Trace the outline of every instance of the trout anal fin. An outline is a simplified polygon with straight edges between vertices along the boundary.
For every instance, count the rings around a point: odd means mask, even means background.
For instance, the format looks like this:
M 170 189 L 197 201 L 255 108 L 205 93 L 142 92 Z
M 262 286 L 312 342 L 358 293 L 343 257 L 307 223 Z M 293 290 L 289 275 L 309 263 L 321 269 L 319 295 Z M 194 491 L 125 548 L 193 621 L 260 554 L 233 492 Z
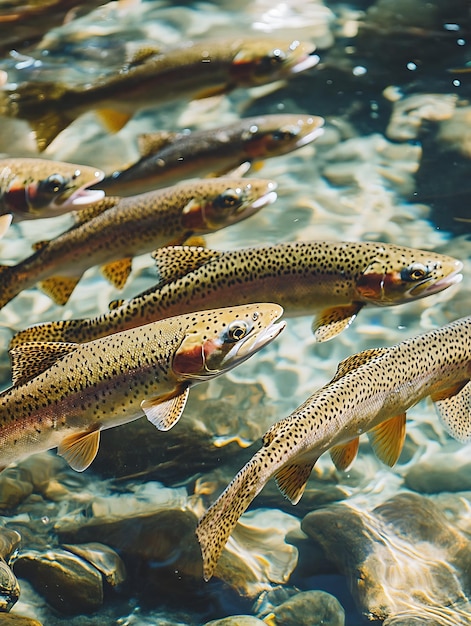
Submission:
M 297 504 L 303 495 L 307 482 L 314 466 L 315 462 L 307 462 L 309 463 L 297 464 L 290 464 L 283 467 L 275 473 L 274 477 L 279 489 L 284 496 L 290 500 L 292 504 Z
M 336 445 L 330 449 L 330 456 L 335 466 L 338 470 L 345 471 L 349 469 L 355 460 L 358 452 L 359 444 L 359 437 L 357 437 L 345 444 Z
M 132 269 L 132 258 L 125 258 L 107 264 L 101 267 L 101 273 L 106 279 L 118 289 L 122 289 L 124 287 Z
M 168 431 L 177 423 L 181 416 L 185 407 L 189 393 L 189 387 L 186 387 L 177 395 L 168 399 L 160 399 L 158 398 L 141 401 L 141 407 L 149 421 L 161 431 Z
M 402 450 L 405 439 L 406 429 L 406 413 L 404 412 L 379 424 L 367 433 L 375 454 L 377 458 L 390 467 L 394 466 L 398 459 Z
M 81 275 L 77 277 L 73 276 L 54 276 L 39 282 L 39 288 L 54 301 L 57 305 L 65 305 L 69 299 L 73 291 L 80 280 Z
M 463 381 L 446 392 L 442 392 L 431 396 L 443 424 L 450 435 L 455 439 L 463 443 L 471 441 L 471 381 Z
M 100 430 L 89 431 L 72 434 L 65 437 L 59 445 L 57 451 L 59 455 L 63 457 L 74 470 L 81 472 L 88 468 L 96 456 L 99 447 L 100 435 Z

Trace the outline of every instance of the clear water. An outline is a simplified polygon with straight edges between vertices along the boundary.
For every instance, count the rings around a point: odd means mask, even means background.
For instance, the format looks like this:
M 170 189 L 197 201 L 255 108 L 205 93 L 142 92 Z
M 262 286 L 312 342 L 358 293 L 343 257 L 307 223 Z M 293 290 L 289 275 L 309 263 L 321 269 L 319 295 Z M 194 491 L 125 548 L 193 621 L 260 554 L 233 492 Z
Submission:
M 355 605 L 345 576 L 321 559 L 309 569 L 305 542 L 285 551 L 283 529 L 275 547 L 265 545 L 272 531 L 260 535 L 261 560 L 275 563 L 269 574 L 261 573 L 259 583 L 237 590 L 216 577 L 208 584 L 178 568 L 188 540 L 164 525 L 148 535 L 140 552 L 127 557 L 129 544 L 137 541 L 142 520 L 135 507 L 153 511 L 161 497 L 164 511 L 188 506 L 188 496 L 200 514 L 257 448 L 265 429 L 291 411 L 332 376 L 340 359 L 371 346 L 388 345 L 470 313 L 470 187 L 468 171 L 471 152 L 470 72 L 455 72 L 470 62 L 471 17 L 466 2 L 329 2 L 160 2 L 112 3 L 50 33 L 45 47 L 6 57 L 1 65 L 18 83 L 36 76 L 83 83 L 118 66 L 129 43 L 152 42 L 165 46 L 187 40 L 241 35 L 303 38 L 318 44 L 321 65 L 284 84 L 249 91 L 241 90 L 219 99 L 156 108 L 139 114 L 116 135 L 107 134 L 92 111 L 81 117 L 48 146 L 47 157 L 92 165 L 111 171 L 137 158 L 136 136 L 154 129 L 206 128 L 256 114 L 282 112 L 312 113 L 326 118 L 324 137 L 292 154 L 267 161 L 259 174 L 278 181 L 278 201 L 248 220 L 207 237 L 207 246 L 222 249 L 293 240 L 375 240 L 434 250 L 459 257 L 465 264 L 463 284 L 433 297 L 400 307 L 363 310 L 350 329 L 325 345 L 314 344 L 310 317 L 290 319 L 287 330 L 268 348 L 225 377 L 194 389 L 182 420 L 170 434 L 139 431 L 137 422 L 105 434 L 97 460 L 84 474 L 77 475 L 51 453 L 41 463 L 61 487 L 58 497 L 36 492 L 2 517 L 2 523 L 24 535 L 20 550 L 59 546 L 68 523 L 73 530 L 67 543 L 107 540 L 108 527 L 90 523 L 114 515 L 127 519 L 115 544 L 125 558 L 129 577 L 117 590 L 107 591 L 102 608 L 90 615 L 70 617 L 53 611 L 25 580 L 20 580 L 22 595 L 13 612 L 34 616 L 45 624 L 197 624 L 228 615 L 265 613 L 268 589 L 278 587 L 283 567 L 284 591 L 322 589 L 336 596 L 345 609 L 347 626 L 369 623 Z M 334 472 L 329 458 L 321 458 L 306 497 L 294 508 L 271 485 L 253 502 L 252 511 L 263 511 L 263 523 L 291 531 L 310 510 L 345 497 L 366 520 L 375 506 L 410 488 L 405 477 L 421 463 L 452 463 L 465 486 L 470 446 L 459 446 L 444 433 L 431 404 L 424 402 L 410 410 L 405 451 L 394 469 L 382 467 L 365 443 L 351 473 Z M 10 385 L 7 345 L 14 331 L 40 321 L 95 315 L 106 310 L 111 299 L 138 294 L 156 281 L 150 256 L 137 258 L 131 279 L 122 293 L 109 286 L 95 267 L 85 274 L 66 307 L 57 307 L 37 289 L 25 291 L 0 312 L 1 386 Z M 56 235 L 70 225 L 68 215 L 54 220 L 25 223 L 12 227 L 0 244 L 1 263 L 12 264 L 27 256 L 33 242 Z M 469 529 L 469 485 L 460 490 L 446 483 L 430 497 L 466 535 Z M 24 121 L 1 119 L 0 151 L 6 155 L 35 155 L 35 143 Z M 464 607 L 463 614 L 441 615 L 437 623 L 470 623 L 471 617 Z M 397 584 L 384 573 L 376 572 L 391 584 L 391 595 Z M 295 568 L 282 558 L 285 553 L 300 564 Z

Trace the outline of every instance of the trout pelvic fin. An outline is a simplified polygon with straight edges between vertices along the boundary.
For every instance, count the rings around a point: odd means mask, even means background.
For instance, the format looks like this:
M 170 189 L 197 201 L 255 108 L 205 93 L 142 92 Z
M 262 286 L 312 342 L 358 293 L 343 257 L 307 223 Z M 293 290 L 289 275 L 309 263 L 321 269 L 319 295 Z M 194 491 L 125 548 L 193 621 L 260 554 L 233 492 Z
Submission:
M 404 412 L 379 424 L 367 433 L 371 444 L 377 458 L 390 467 L 394 466 L 398 459 L 402 450 L 405 439 L 406 431 L 406 413 Z
M 358 452 L 359 444 L 359 437 L 357 437 L 345 444 L 336 445 L 330 449 L 330 456 L 335 466 L 338 470 L 345 471 L 349 469 L 355 460 Z
M 448 432 L 453 438 L 463 443 L 471 441 L 471 381 L 464 381 L 443 392 L 430 396 L 434 402 L 441 421 Z
M 81 278 L 81 275 L 77 277 L 67 276 L 55 276 L 39 282 L 39 288 L 54 301 L 57 305 L 65 305 L 69 299 L 73 291 Z
M 90 431 L 67 435 L 59 445 L 57 451 L 75 471 L 81 472 L 88 468 L 95 458 L 99 448 L 100 434 L 100 430 L 94 430 Z
M 185 387 L 177 396 L 162 400 L 158 398 L 141 401 L 141 407 L 149 421 L 161 431 L 168 431 L 177 423 L 181 416 L 185 407 L 189 393 L 189 387 Z
M 10 355 L 12 366 L 12 381 L 14 386 L 19 386 L 34 378 L 48 369 L 61 358 L 77 349 L 78 344 L 74 343 L 52 342 L 29 342 L 17 346 L 10 350 Z
M 132 258 L 125 258 L 107 264 L 101 267 L 101 273 L 107 280 L 117 288 L 121 289 L 124 287 L 132 269 Z
M 218 259 L 225 253 L 218 251 L 210 250 L 201 246 L 167 246 L 156 250 L 152 253 L 152 257 L 155 261 L 158 274 L 158 281 L 156 288 L 160 287 L 184 276 L 190 272 L 194 271 L 216 259 Z
M 290 500 L 292 504 L 297 504 L 303 495 L 306 485 L 316 461 L 300 464 L 290 464 L 283 467 L 275 473 L 274 477 L 279 489 L 284 496 Z
M 312 328 L 316 341 L 321 342 L 327 341 L 333 338 L 348 327 L 352 323 L 356 316 L 363 306 L 363 303 L 352 303 L 354 304 L 327 308 L 318 315 L 313 322 Z
M 113 109 L 100 109 L 95 112 L 107 130 L 111 133 L 116 133 L 124 127 L 132 116 L 128 114 L 117 111 Z

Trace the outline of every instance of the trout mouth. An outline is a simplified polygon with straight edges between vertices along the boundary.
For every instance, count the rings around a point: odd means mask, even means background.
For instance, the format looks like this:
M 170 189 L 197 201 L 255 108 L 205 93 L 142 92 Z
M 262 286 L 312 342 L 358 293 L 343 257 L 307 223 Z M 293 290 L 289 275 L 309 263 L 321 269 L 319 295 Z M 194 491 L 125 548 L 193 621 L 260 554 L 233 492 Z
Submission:
M 276 338 L 284 329 L 287 326 L 285 321 L 273 322 L 268 326 L 257 333 L 250 332 L 244 340 L 235 344 L 222 360 L 222 367 L 227 363 L 235 364 L 235 362 L 240 363 L 246 360 L 253 354 L 261 349 Z
M 98 183 L 103 180 L 105 175 L 103 171 L 97 169 L 94 174 L 95 179 L 91 181 L 88 181 L 78 188 L 73 185 L 69 187 L 58 197 L 51 203 L 51 208 L 64 210 L 76 208 L 80 209 L 84 207 L 97 202 L 104 198 L 105 194 L 104 190 L 94 189 L 89 189 L 89 187 Z
M 442 291 L 453 285 L 459 284 L 462 280 L 463 276 L 461 273 L 463 267 L 463 263 L 457 260 L 455 264 L 455 269 L 447 275 L 437 280 L 435 280 L 431 277 L 414 286 L 408 293 L 414 298 L 425 297 Z

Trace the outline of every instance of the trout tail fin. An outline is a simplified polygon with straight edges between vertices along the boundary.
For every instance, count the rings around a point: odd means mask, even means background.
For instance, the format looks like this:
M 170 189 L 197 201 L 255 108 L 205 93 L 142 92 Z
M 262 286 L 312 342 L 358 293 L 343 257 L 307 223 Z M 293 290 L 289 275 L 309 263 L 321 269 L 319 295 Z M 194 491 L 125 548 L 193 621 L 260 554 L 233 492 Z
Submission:
M 270 476 L 262 477 L 263 465 L 262 460 L 265 455 L 262 449 L 246 464 L 215 502 L 201 518 L 196 529 L 196 534 L 202 551 L 204 580 L 208 581 L 213 574 L 224 547 L 232 531 L 240 518 L 252 501 L 261 490 Z
M 19 280 L 15 280 L 15 266 L 0 265 L 0 309 L 4 307 L 11 300 L 23 290 Z

